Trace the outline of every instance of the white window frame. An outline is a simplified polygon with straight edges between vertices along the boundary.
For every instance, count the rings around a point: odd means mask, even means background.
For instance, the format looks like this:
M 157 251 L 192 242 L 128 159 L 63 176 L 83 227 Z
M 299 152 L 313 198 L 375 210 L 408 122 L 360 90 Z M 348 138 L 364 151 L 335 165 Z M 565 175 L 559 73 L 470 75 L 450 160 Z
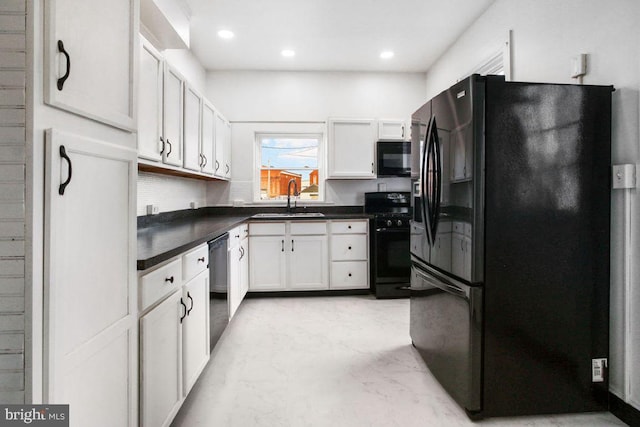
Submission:
M 283 131 L 279 132 L 267 131 L 256 131 L 254 135 L 254 165 L 253 172 L 254 176 L 253 181 L 253 203 L 260 204 L 284 205 L 287 201 L 279 200 L 262 200 L 260 190 L 262 161 L 261 150 L 261 141 L 264 137 L 277 138 L 317 138 L 318 142 L 318 200 L 298 200 L 303 204 L 326 203 L 325 190 L 326 192 L 326 175 L 325 158 L 326 132 L 289 132 Z

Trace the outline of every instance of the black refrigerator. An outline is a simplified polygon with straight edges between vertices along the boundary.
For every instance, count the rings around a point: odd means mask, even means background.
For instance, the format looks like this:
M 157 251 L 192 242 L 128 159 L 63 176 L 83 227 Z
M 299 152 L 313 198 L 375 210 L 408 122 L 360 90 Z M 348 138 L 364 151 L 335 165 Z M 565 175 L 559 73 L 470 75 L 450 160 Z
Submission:
M 412 117 L 413 220 L 411 224 L 411 254 L 410 333 L 412 342 L 435 377 L 471 418 L 607 410 L 608 406 L 610 194 L 611 110 L 612 86 L 599 86 L 506 82 L 502 76 L 471 76 L 425 103 Z

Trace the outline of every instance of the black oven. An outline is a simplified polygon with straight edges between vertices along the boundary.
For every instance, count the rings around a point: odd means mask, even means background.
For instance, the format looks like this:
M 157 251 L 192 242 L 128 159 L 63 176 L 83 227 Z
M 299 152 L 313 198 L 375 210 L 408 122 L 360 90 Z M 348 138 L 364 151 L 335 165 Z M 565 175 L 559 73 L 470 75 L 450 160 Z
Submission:
M 381 140 L 376 143 L 377 176 L 381 177 L 388 176 L 410 177 L 411 173 L 411 142 L 407 141 L 387 141 Z
M 365 212 L 373 215 L 370 237 L 371 245 L 371 266 L 372 290 L 377 298 L 396 298 L 409 296 L 410 268 L 410 235 L 409 224 L 411 216 L 411 194 L 407 192 L 374 192 L 365 194 Z

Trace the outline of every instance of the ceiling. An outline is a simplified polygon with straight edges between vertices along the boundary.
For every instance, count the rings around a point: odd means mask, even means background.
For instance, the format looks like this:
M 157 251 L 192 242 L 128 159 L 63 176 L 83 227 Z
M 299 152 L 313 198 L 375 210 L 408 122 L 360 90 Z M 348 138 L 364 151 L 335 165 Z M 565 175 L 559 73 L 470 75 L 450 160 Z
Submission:
M 425 72 L 456 38 L 485 11 L 494 0 L 185 0 L 191 13 L 191 49 L 206 69 L 217 70 L 303 70 Z M 228 40 L 219 39 L 217 32 L 223 29 L 232 30 L 236 37 Z M 380 53 L 386 50 L 394 51 L 394 57 L 386 60 L 380 58 Z M 295 56 L 287 58 L 280 55 L 283 49 L 295 50 Z

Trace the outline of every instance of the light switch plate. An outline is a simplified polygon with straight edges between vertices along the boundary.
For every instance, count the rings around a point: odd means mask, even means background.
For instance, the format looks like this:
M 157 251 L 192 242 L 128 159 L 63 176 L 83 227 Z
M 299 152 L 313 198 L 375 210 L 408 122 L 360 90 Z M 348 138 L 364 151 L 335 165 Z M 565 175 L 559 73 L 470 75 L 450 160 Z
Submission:
M 624 189 L 635 188 L 636 184 L 636 175 L 635 164 L 624 164 L 620 165 L 613 165 L 612 172 L 612 185 L 613 189 Z

